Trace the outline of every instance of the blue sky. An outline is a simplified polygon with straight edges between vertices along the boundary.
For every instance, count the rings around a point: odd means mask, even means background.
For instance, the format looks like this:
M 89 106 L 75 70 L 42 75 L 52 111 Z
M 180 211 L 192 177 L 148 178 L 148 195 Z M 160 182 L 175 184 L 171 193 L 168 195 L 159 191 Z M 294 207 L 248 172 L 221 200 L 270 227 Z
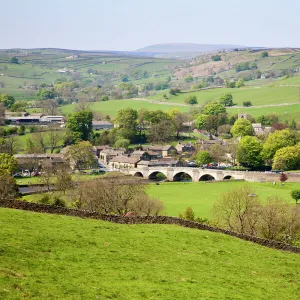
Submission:
M 16 47 L 23 48 L 46 47 L 95 50 L 134 50 L 152 44 L 177 42 L 182 43 L 221 44 L 236 44 L 249 46 L 300 47 L 300 16 L 300 0 L 206 0 L 105 0 L 86 0 L 82 1 L 70 0 L 2 0 L 0 24 L 1 31 L 0 48 L 11 48 Z

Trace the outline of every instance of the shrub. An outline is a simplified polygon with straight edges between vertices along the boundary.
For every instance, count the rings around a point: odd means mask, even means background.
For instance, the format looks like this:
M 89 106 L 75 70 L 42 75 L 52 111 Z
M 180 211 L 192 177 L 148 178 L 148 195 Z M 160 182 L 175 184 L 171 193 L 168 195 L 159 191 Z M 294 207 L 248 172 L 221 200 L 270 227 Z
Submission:
M 221 56 L 219 55 L 214 55 L 210 58 L 214 61 L 221 61 Z
M 244 101 L 243 104 L 243 106 L 248 107 L 252 106 L 252 105 L 251 101 Z
M 52 205 L 56 206 L 65 207 L 66 207 L 66 202 L 62 199 L 57 196 L 54 196 L 53 199 Z
M 267 51 L 264 51 L 261 53 L 261 57 L 264 58 L 268 57 L 269 55 Z
M 194 105 L 198 103 L 197 98 L 196 96 L 191 96 L 187 97 L 184 101 L 185 101 L 185 103 L 192 105 Z
M 280 175 L 280 180 L 281 182 L 285 182 L 288 178 L 288 176 L 286 174 L 282 172 Z
M 184 213 L 183 218 L 190 221 L 194 221 L 195 219 L 195 215 L 191 207 L 187 207 Z
M 49 195 L 47 194 L 46 194 L 41 197 L 43 198 L 40 198 L 38 202 L 44 204 L 50 204 L 51 200 L 50 202 L 51 199 Z
M 298 189 L 299 190 L 295 190 L 291 191 L 291 195 L 292 197 L 296 202 L 296 204 L 298 204 L 298 200 L 300 200 L 300 190 Z
M 102 96 L 101 101 L 108 101 L 109 99 L 108 94 L 107 96 L 106 94 Z

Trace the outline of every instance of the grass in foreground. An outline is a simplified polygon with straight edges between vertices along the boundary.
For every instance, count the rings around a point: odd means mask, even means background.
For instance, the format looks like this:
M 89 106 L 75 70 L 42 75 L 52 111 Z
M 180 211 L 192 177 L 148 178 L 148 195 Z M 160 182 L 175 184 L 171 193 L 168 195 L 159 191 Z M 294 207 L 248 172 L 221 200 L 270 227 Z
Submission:
M 220 198 L 221 194 L 230 190 L 246 185 L 252 186 L 256 193 L 262 200 L 272 196 L 279 196 L 294 204 L 295 202 L 290 195 L 291 191 L 299 188 L 299 183 L 287 183 L 283 186 L 277 183 L 276 185 L 272 185 L 272 183 L 229 182 L 207 183 L 202 182 L 194 183 L 170 182 L 172 183 L 161 183 L 158 185 L 151 184 L 148 188 L 148 192 L 151 197 L 158 198 L 162 200 L 165 206 L 165 210 L 163 214 L 174 216 L 178 216 L 179 212 L 183 213 L 187 207 L 192 207 L 196 215 L 196 216 L 210 218 L 210 215 L 214 202 Z
M 122 225 L 93 220 L 20 211 L 0 208 L 0 237 L 1 241 L 0 252 L 0 299 L 7 299 L 216 299 L 299 299 L 300 259 L 299 255 L 266 248 L 225 235 L 168 225 Z

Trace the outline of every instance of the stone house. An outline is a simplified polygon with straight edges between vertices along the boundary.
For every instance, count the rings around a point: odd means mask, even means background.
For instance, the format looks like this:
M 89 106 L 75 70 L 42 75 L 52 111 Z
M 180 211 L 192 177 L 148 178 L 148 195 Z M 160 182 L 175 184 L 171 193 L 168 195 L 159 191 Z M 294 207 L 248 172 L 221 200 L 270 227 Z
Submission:
M 155 152 L 162 157 L 169 157 L 177 154 L 177 151 L 175 147 L 171 145 L 161 146 L 163 145 L 152 145 L 154 146 L 149 146 L 144 150 Z
M 158 159 L 160 160 L 143 161 L 139 161 L 137 164 L 137 168 L 150 167 L 176 167 L 180 166 L 180 164 L 179 160 L 173 159 Z
M 116 156 L 110 160 L 109 165 L 112 169 L 118 169 L 131 168 L 135 168 L 137 167 L 137 163 L 141 160 L 140 159 L 138 156 L 134 156 L 118 155 L 120 156 Z
M 257 135 L 261 135 L 270 133 L 272 131 L 272 127 L 268 126 L 264 126 L 260 123 L 253 123 L 252 126 L 254 130 L 256 136 Z
M 117 156 L 124 155 L 125 153 L 125 149 L 118 149 L 106 148 L 100 152 L 100 160 L 101 160 L 106 164 L 107 164 L 111 161 L 110 160 Z
M 115 126 L 111 123 L 106 121 L 94 121 L 93 119 L 92 124 L 93 130 L 104 130 L 113 129 L 114 127 Z
M 195 150 L 195 146 L 191 143 L 181 144 L 183 143 L 178 143 L 176 147 L 177 152 L 180 153 L 184 152 L 193 153 Z

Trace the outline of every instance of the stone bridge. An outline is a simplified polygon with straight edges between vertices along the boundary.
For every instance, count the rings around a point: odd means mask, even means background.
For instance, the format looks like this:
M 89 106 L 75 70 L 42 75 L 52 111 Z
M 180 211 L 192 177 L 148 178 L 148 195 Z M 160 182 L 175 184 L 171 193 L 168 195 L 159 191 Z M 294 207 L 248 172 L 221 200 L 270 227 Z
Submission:
M 162 174 L 170 181 L 178 181 L 187 180 L 195 182 L 202 181 L 208 181 L 217 180 L 219 181 L 233 179 L 238 180 L 242 180 L 254 182 L 280 182 L 280 174 L 276 173 L 268 172 L 258 172 L 240 171 L 236 171 L 213 169 L 192 168 L 186 167 L 144 167 L 142 168 L 122 169 L 118 170 L 123 173 L 132 175 L 138 177 L 142 177 L 146 179 L 156 179 L 157 174 Z M 287 173 L 288 178 L 287 182 L 300 182 L 300 173 Z

